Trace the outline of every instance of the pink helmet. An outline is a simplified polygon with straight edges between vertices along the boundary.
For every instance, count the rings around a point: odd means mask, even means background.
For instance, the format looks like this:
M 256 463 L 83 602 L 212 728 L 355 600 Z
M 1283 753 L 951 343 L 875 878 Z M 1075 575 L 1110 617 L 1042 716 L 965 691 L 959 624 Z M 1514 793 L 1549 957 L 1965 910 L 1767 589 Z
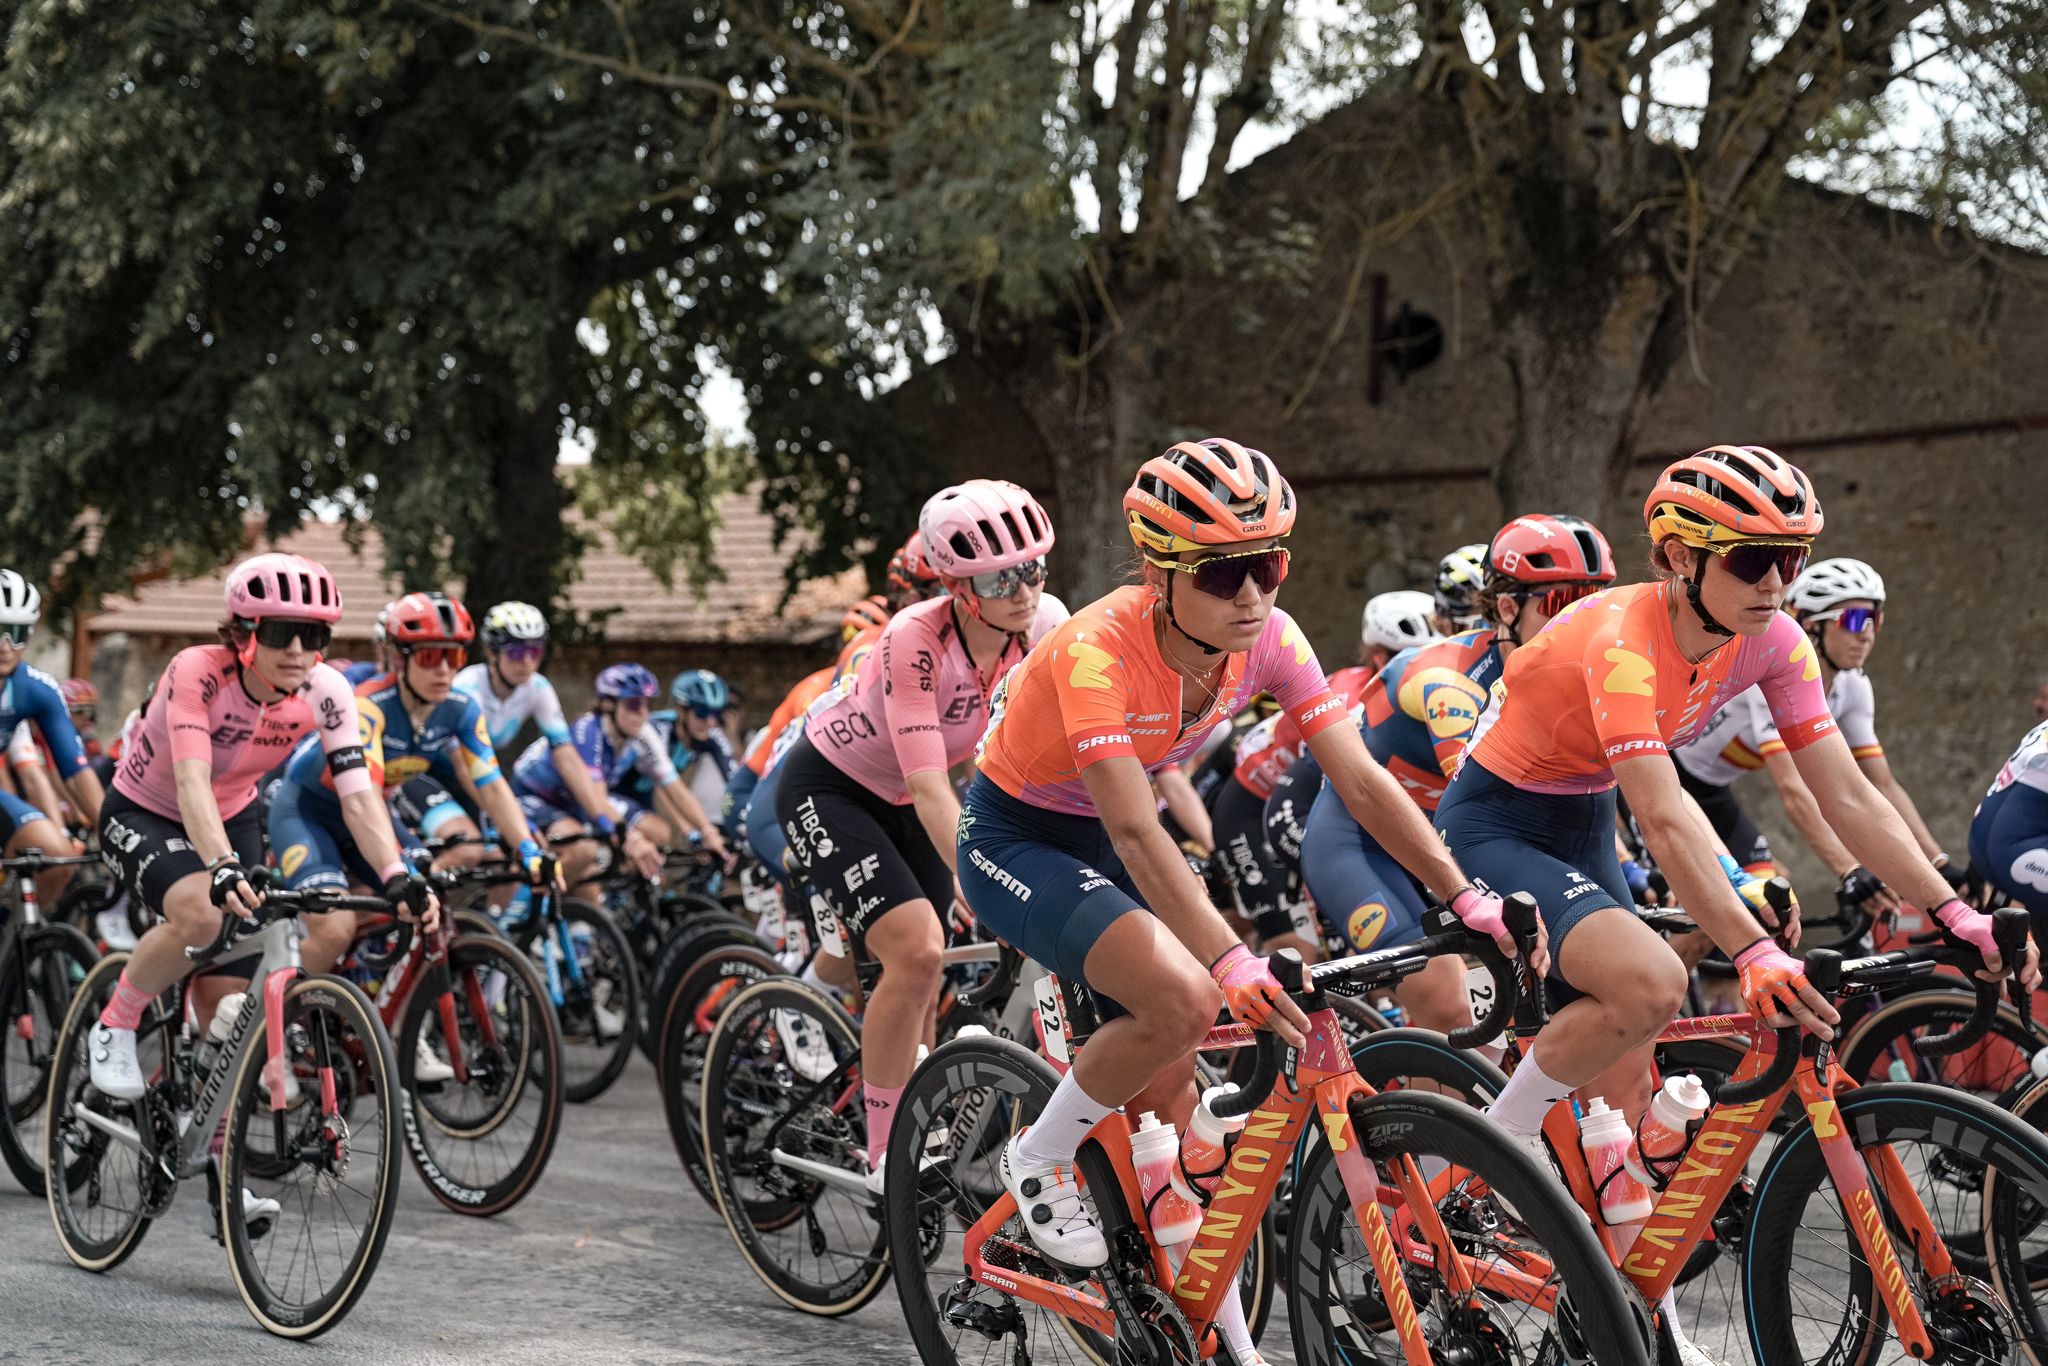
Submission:
M 317 562 L 295 554 L 272 552 L 255 556 L 236 565 L 228 576 L 225 595 L 227 609 L 231 617 L 253 621 L 276 617 L 310 620 L 334 625 L 342 616 L 342 598 L 330 572 Z
M 1040 504 L 1022 487 L 1005 480 L 974 479 L 941 490 L 924 505 L 918 523 L 928 566 L 947 578 L 962 579 L 1015 566 L 1045 556 L 1055 541 L 1050 521 Z

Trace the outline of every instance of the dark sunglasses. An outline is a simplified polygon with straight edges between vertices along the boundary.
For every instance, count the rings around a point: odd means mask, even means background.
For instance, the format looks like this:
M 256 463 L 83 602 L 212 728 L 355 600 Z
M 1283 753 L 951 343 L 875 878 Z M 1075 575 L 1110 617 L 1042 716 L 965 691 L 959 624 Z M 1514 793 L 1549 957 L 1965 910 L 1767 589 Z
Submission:
M 1755 585 L 1765 578 L 1774 566 L 1778 570 L 1781 581 L 1788 585 L 1804 570 L 1811 548 L 1804 544 L 1793 545 L 1752 542 L 1737 542 L 1722 546 L 1708 545 L 1706 549 L 1720 558 L 1730 573 L 1744 584 Z
M 543 657 L 546 646 L 535 643 L 506 645 L 499 652 L 502 657 L 513 662 L 537 662 Z
M 92 704 L 69 708 L 69 715 L 76 721 L 89 727 L 96 723 L 96 706 Z
M 701 707 L 693 706 L 688 709 L 690 714 L 699 720 L 712 721 L 720 719 L 723 713 L 720 709 L 709 709 Z
M 644 712 L 648 710 L 651 704 L 649 698 L 637 696 L 616 698 L 617 709 L 630 712 Z
M 33 633 L 34 623 L 0 624 L 0 637 L 9 640 L 18 648 L 26 646 Z
M 328 624 L 281 618 L 268 618 L 255 623 L 252 633 L 258 644 L 271 649 L 289 649 L 295 640 L 307 651 L 317 653 L 325 651 L 333 639 L 333 627 Z
M 1040 557 L 1020 564 L 988 573 L 969 576 L 968 582 L 973 593 L 979 599 L 1006 599 L 1015 595 L 1021 587 L 1041 585 L 1045 580 L 1047 571 L 1046 559 Z
M 1856 607 L 1818 614 L 1810 620 L 1817 622 L 1833 620 L 1846 632 L 1856 635 L 1870 633 L 1882 626 L 1882 609 Z
M 1261 593 L 1273 593 L 1284 581 L 1289 569 L 1290 552 L 1283 547 L 1265 550 L 1211 556 L 1192 562 L 1173 561 L 1147 557 L 1151 563 L 1169 571 L 1191 574 L 1197 591 L 1219 599 L 1230 600 L 1236 597 L 1246 579 L 1251 579 Z
M 1560 586 L 1518 595 L 1524 603 L 1542 612 L 1546 617 L 1555 618 L 1571 605 L 1609 586 L 1604 583 L 1587 582 Z
M 446 667 L 460 669 L 466 660 L 466 652 L 461 646 L 426 646 L 413 648 L 403 652 L 406 659 L 430 670 Z

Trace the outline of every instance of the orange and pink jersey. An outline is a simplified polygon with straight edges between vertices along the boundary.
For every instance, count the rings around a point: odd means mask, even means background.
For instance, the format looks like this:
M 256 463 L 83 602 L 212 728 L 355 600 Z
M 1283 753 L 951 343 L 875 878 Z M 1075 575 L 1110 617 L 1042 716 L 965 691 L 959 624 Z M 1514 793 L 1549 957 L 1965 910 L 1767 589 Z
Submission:
M 1751 686 L 1757 686 L 1785 748 L 1800 750 L 1836 727 L 1820 684 L 1821 668 L 1809 640 L 1790 617 L 1780 612 L 1761 636 L 1731 638 L 1697 663 L 1685 659 L 1671 630 L 1670 609 L 1679 586 L 1667 581 L 1610 588 L 1571 605 L 1528 644 L 1515 651 L 1467 753 L 1486 770 L 1524 790 L 1548 793 L 1593 793 L 1615 786 L 1611 765 L 1618 760 L 1665 753 L 1694 739 L 1718 711 Z
M 1191 724 L 1181 725 L 1182 679 L 1160 654 L 1154 625 L 1161 601 L 1150 588 L 1129 585 L 1091 604 L 1050 634 L 1003 680 L 990 704 L 990 723 L 979 754 L 980 771 L 1011 796 L 1042 809 L 1091 816 L 1097 813 L 1081 775 L 1087 766 L 1111 757 L 1135 756 L 1149 775 L 1185 760 L 1218 721 L 1239 713 L 1260 692 L 1272 693 L 1306 739 L 1346 718 L 1345 702 L 1333 694 L 1307 639 L 1290 616 L 1275 607 L 1250 651 L 1226 655 L 1213 702 Z
M 236 652 L 220 644 L 186 648 L 174 656 L 152 693 L 140 720 L 126 732 L 126 747 L 113 780 L 115 789 L 142 807 L 170 820 L 182 820 L 173 766 L 183 760 L 204 760 L 211 765 L 210 786 L 222 819 L 232 818 L 256 798 L 258 780 L 288 757 L 297 739 L 316 728 L 338 793 L 371 792 L 372 784 L 360 738 L 354 694 L 342 674 L 324 663 L 313 665 L 306 684 L 295 693 L 268 705 L 255 701 L 244 687 Z

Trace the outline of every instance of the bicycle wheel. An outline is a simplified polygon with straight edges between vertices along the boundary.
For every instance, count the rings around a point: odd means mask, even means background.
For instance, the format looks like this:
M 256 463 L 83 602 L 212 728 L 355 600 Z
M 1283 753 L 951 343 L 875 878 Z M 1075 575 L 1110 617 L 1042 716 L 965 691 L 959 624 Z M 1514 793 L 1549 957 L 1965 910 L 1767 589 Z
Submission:
M 219 1217 L 233 1279 L 247 1309 L 267 1331 L 282 1337 L 308 1340 L 329 1330 L 349 1312 L 369 1283 L 389 1232 L 396 1202 L 398 1163 L 398 1072 L 387 1032 L 360 987 L 338 977 L 315 976 L 296 979 L 284 990 L 282 1019 L 286 1066 L 318 1080 L 291 1109 L 274 1109 L 261 1083 L 269 1055 L 269 1021 L 259 1018 L 231 1072 L 219 1185 Z M 257 1242 L 243 1216 L 243 1187 L 280 1207 L 266 1238 Z M 281 1174 L 266 1160 L 260 1172 L 244 1159 L 253 1135 L 265 1156 L 290 1155 L 292 1166 Z
M 756 947 L 723 944 L 701 957 L 683 978 L 667 1004 L 661 1023 L 661 1045 L 656 1064 L 664 1112 L 675 1150 L 692 1184 L 707 1201 L 716 1205 L 701 1126 L 703 1068 L 706 1049 L 712 1029 L 735 994 L 752 983 L 786 975 L 774 958 Z
M 90 1083 L 90 1031 L 112 994 L 130 955 L 118 953 L 101 958 L 74 993 L 52 1058 L 49 1101 L 44 1124 L 44 1172 L 60 1174 L 62 1179 L 46 1180 L 46 1194 L 59 1242 L 75 1265 L 93 1272 L 109 1271 L 131 1255 L 175 1191 L 175 1182 L 142 1157 L 138 1148 L 113 1136 L 122 1131 L 133 1133 L 149 1111 L 145 1103 L 114 1100 L 99 1093 Z M 143 1075 L 160 1079 L 166 1065 L 166 1029 L 157 1006 L 152 1006 L 138 1034 L 137 1049 Z M 158 1124 L 159 1141 L 175 1142 L 175 1125 Z
M 883 1287 L 889 1268 L 879 1208 L 865 1191 L 864 1114 L 858 1070 L 859 1045 L 854 1023 L 837 1003 L 795 979 L 781 978 L 751 985 L 731 1000 L 707 1044 L 700 1118 L 715 1198 L 738 1247 L 765 1285 L 792 1307 L 821 1316 L 845 1315 L 863 1306 Z
M 670 1001 L 682 977 L 699 956 L 716 946 L 727 944 L 750 946 L 772 953 L 774 947 L 763 940 L 746 922 L 721 911 L 693 916 L 667 935 L 643 978 L 643 997 L 650 1011 Z M 656 1061 L 661 1036 L 657 1021 L 649 1020 L 637 1043 L 651 1062 Z
M 1916 1039 L 1953 1030 L 1969 1017 L 1974 1007 L 1974 993 L 1941 989 L 1916 992 L 1890 1001 L 1870 1012 L 1849 1031 L 1837 1053 L 1841 1067 L 1859 1084 L 1909 1081 L 1952 1087 L 1991 1099 L 2010 1095 L 2033 1080 L 2029 1065 L 2034 1054 L 2048 1044 L 2048 1037 L 2029 1027 L 2010 1006 L 2001 1006 L 1983 1040 L 1962 1052 L 1944 1057 L 1924 1057 L 1913 1047 Z
M 1353 1101 L 1353 1130 L 1381 1183 L 1383 1213 L 1401 1218 L 1392 1163 L 1410 1157 L 1425 1172 L 1442 1162 L 1465 1170 L 1499 1197 L 1481 1196 L 1472 1181 L 1459 1181 L 1435 1206 L 1460 1252 L 1469 1257 L 1514 1256 L 1527 1271 L 1531 1258 L 1549 1262 L 1545 1288 L 1558 1292 L 1554 1312 L 1504 1292 L 1473 1300 L 1449 1293 L 1432 1267 L 1410 1263 L 1404 1277 L 1434 1360 L 1535 1360 L 1558 1353 L 1608 1366 L 1649 1366 L 1649 1340 L 1645 1321 L 1580 1211 L 1553 1175 L 1498 1127 L 1476 1120 L 1468 1106 L 1447 1096 L 1411 1090 Z M 1399 1359 L 1402 1350 L 1330 1144 L 1324 1142 L 1310 1154 L 1303 1167 L 1289 1242 L 1288 1308 L 1296 1359 L 1305 1366 Z
M 640 984 L 629 943 L 608 915 L 585 901 L 569 900 L 562 903 L 560 925 L 543 927 L 529 947 L 545 970 L 543 977 L 558 984 L 560 999 L 556 1010 L 564 1047 L 564 1096 L 573 1103 L 586 1103 L 607 1091 L 625 1068 L 641 1029 Z M 575 973 L 571 973 L 570 954 L 574 957 Z
M 1001 1359 L 1051 1363 L 1107 1363 L 1116 1356 L 1112 1342 L 1042 1306 L 964 1278 L 964 1234 L 1005 1192 L 997 1170 L 1002 1150 L 1018 1126 L 1048 1103 L 1059 1078 L 1044 1060 L 1014 1041 L 990 1036 L 953 1040 L 934 1053 L 912 1076 L 898 1104 L 887 1161 L 892 1172 L 919 1168 L 916 1181 L 889 1179 L 885 1194 L 889 1260 L 896 1270 L 897 1294 L 921 1362 L 933 1366 Z M 1013 1216 L 993 1235 L 983 1253 L 992 1264 L 1057 1279 L 1057 1273 L 1042 1260 L 1019 1219 Z
M 505 1211 L 525 1197 L 546 1167 L 559 1133 L 564 1097 L 561 1041 L 544 985 L 525 955 L 497 936 L 463 936 L 451 942 L 447 966 L 428 975 L 413 993 L 400 1020 L 397 1049 L 402 1086 L 401 1113 L 408 1155 L 435 1198 L 456 1213 L 484 1217 Z M 464 1066 L 462 1077 L 423 1083 L 417 1080 L 420 1041 L 439 1061 L 451 1058 L 442 1003 L 453 1012 L 455 1034 Z
M 96 948 L 84 935 L 67 924 L 52 923 L 38 926 L 17 941 L 12 936 L 0 941 L 0 1158 L 30 1195 L 44 1194 L 42 1126 L 38 1120 L 46 1097 L 54 1050 L 72 999 L 99 957 Z
M 1879 1084 L 1839 1095 L 1840 1124 L 1860 1152 L 1889 1145 L 1955 1264 L 1954 1274 L 1936 1280 L 1893 1207 L 1873 1180 L 1870 1208 L 1852 1217 L 1828 1172 L 1820 1143 L 1809 1123 L 1782 1139 L 1758 1180 L 1755 1202 L 1756 1227 L 1798 1231 L 1798 1237 L 1759 1238 L 1749 1248 L 1743 1274 L 1752 1347 L 1757 1359 L 1771 1364 L 1822 1361 L 1834 1366 L 1862 1366 L 1911 1359 L 1890 1332 L 1889 1315 L 1850 1219 L 1882 1223 L 1900 1265 L 1878 1274 L 1902 1274 L 1945 1362 L 1975 1364 L 2014 1361 L 2030 1338 L 2038 1352 L 2042 1313 L 2028 1265 L 2041 1257 L 2039 1210 L 2048 1204 L 2048 1142 L 2013 1116 L 1968 1094 L 1914 1084 Z M 2026 1221 L 1989 1219 L 1995 1205 L 2034 1212 Z
M 1995 1165 L 1987 1169 L 1982 1197 L 1988 1227 L 1994 1240 L 2009 1240 L 2018 1246 L 1990 1259 L 1993 1286 L 2012 1306 L 2019 1319 L 2026 1357 L 2035 1366 L 2048 1366 L 2048 1273 L 2048 1202 L 2006 1177 L 2005 1167 Z M 2011 1108 L 2015 1118 L 2026 1128 L 2037 1133 L 2048 1120 L 2048 1080 L 2030 1087 Z

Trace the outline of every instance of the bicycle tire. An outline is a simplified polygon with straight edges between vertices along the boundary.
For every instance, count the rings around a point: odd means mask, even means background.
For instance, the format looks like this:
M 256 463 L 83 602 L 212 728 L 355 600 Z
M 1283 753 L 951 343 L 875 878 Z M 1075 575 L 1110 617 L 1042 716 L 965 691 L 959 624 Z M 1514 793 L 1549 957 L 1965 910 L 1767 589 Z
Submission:
M 657 1071 L 665 1119 L 679 1159 L 693 1187 L 716 1209 L 716 1202 L 701 1129 L 703 1067 L 710 1031 L 700 1028 L 700 1015 L 711 1013 L 712 1025 L 735 993 L 753 983 L 787 975 L 782 966 L 767 952 L 745 945 L 718 945 L 696 960 L 678 984 L 663 1013 Z
M 1875 1290 L 1875 1278 L 1838 1205 L 1827 1208 L 1835 1193 L 1818 1138 L 1809 1122 L 1781 1140 L 1757 1180 L 1755 1216 L 1758 1227 L 1800 1229 L 1800 1237 L 1754 1240 L 1744 1263 L 1746 1318 L 1756 1359 L 1772 1364 L 1823 1359 L 1835 1366 L 1871 1366 L 1889 1338 L 1889 1316 Z M 2048 1207 L 2048 1141 L 2007 1112 L 1966 1093 L 1912 1083 L 1884 1083 L 1838 1094 L 1839 1120 L 1860 1148 L 1925 1140 L 1936 1159 L 1926 1168 L 1942 1181 L 1946 1153 L 1965 1154 L 1978 1165 L 1978 1177 L 1997 1167 L 2027 1199 Z M 1917 1255 L 1888 1211 L 1881 1216 L 1908 1282 L 1920 1287 Z M 1821 1283 L 1819 1247 L 1838 1225 L 1842 1228 L 1840 1284 Z M 1798 1310 L 1807 1301 L 1825 1305 L 1811 1335 L 1813 1356 L 1800 1341 Z M 1958 1232 L 1982 1237 L 1988 1205 L 1981 1205 Z M 2010 1240 L 2000 1237 L 1989 1251 L 1991 1261 L 2016 1258 Z M 1840 1318 L 1830 1331 L 1825 1320 L 1835 1314 Z M 1812 1208 L 1817 1195 L 1824 1208 Z
M 545 987 L 529 959 L 508 941 L 491 934 L 453 939 L 447 965 L 439 966 L 415 988 L 401 1017 L 397 1040 L 401 1091 L 401 1118 L 408 1157 L 430 1192 L 445 1207 L 464 1216 L 487 1217 L 501 1213 L 525 1199 L 545 1169 L 559 1136 L 564 1102 L 561 1040 Z M 462 1034 L 469 1081 L 436 1083 L 431 1094 L 416 1082 L 416 1041 L 431 1019 L 439 1030 L 438 1004 L 443 993 L 452 993 Z M 502 1175 L 481 1175 L 484 1153 L 507 1153 L 505 1131 L 529 1102 L 533 1113 L 524 1126 L 524 1145 L 511 1152 Z M 461 979 L 474 974 L 474 988 L 503 1024 L 493 1030 L 496 1043 L 486 1046 L 476 1020 L 474 998 Z M 466 1119 L 455 1114 L 454 1095 L 473 1090 L 488 1104 L 478 1115 Z M 501 999 L 491 1002 L 487 973 L 504 975 Z
M 260 1083 L 268 1057 L 268 1020 L 260 1017 L 246 1040 L 231 1077 L 221 1161 L 218 1215 L 232 1276 L 245 1306 L 265 1330 L 280 1337 L 306 1341 L 326 1333 L 346 1316 L 367 1288 L 388 1237 L 396 1207 L 399 1135 L 399 1075 L 390 1040 L 368 997 L 355 984 L 337 976 L 305 976 L 287 985 L 283 995 L 283 1014 L 288 1037 L 304 1033 L 314 1068 L 350 1069 L 355 1078 L 347 1114 L 322 1121 L 318 1088 L 292 1110 L 273 1111 Z M 354 1251 L 340 1260 L 337 1283 L 303 1303 L 286 1300 L 272 1269 L 282 1259 L 285 1278 L 305 1261 L 317 1268 L 319 1260 L 279 1254 L 291 1241 L 284 1224 L 294 1205 L 311 1220 L 312 1199 L 279 1200 L 282 1209 L 260 1252 L 243 1217 L 242 1190 L 250 1177 L 245 1160 L 250 1126 L 267 1121 L 274 1126 L 298 1126 L 301 1143 L 274 1142 L 269 1151 L 304 1154 L 318 1147 L 325 1157 L 312 1178 L 315 1197 L 353 1192 L 364 1202 L 360 1215 L 336 1224 L 336 1241 L 343 1224 L 358 1237 Z M 381 1146 L 371 1153 L 361 1139 L 373 1118 Z M 330 1240 L 323 1235 L 318 1241 L 323 1256 Z
M 2020 1250 L 2026 1266 L 2026 1285 L 2022 1290 L 2011 1257 L 1989 1258 L 1993 1287 L 2014 1308 L 2023 1331 L 2022 1349 L 2033 1366 L 2048 1366 L 2048 1305 L 2043 1305 L 2043 1291 L 2048 1288 L 2048 1252 L 2027 1256 L 2024 1244 Z M 1993 1237 L 2035 1235 L 2039 1247 L 2044 1221 L 2048 1219 L 2048 1204 L 2012 1188 L 1996 1166 L 1986 1171 L 1982 1196 L 1987 1230 Z M 2037 1133 L 2048 1120 L 2048 1080 L 2030 1086 L 2010 1107 L 2016 1121 Z
M 0 1158 L 27 1192 L 38 1197 L 45 1193 L 41 1124 L 37 1121 L 47 1096 L 51 1064 L 70 1001 L 100 956 L 92 941 L 69 924 L 53 922 L 37 926 L 18 939 L 10 936 L 0 942 L 0 1045 Z M 21 1022 L 29 1023 L 25 1033 L 18 1027 Z
M 126 1111 L 132 1120 L 136 1109 L 132 1103 L 106 1100 L 90 1089 L 88 1032 L 111 996 L 130 955 L 121 951 L 101 957 L 75 995 L 59 1035 L 44 1118 L 45 1172 L 64 1171 L 65 1180 L 46 1180 L 46 1198 L 60 1245 L 69 1259 L 83 1270 L 104 1274 L 132 1256 L 154 1220 L 141 1207 L 141 1159 L 93 1127 L 70 1120 L 75 1104 L 93 1104 L 100 1112 Z M 108 1208 L 102 1173 L 134 1176 L 136 1207 L 111 1226 L 95 1231 L 85 1227 L 84 1218 L 91 1210 Z M 147 1070 L 149 1060 L 139 1032 L 138 1052 Z
M 839 1317 L 864 1307 L 884 1286 L 890 1273 L 884 1229 L 866 1200 L 783 1165 L 750 1146 L 769 1106 L 784 1104 L 789 1121 L 782 1130 L 798 1156 L 852 1171 L 865 1113 L 846 1114 L 858 1102 L 856 1076 L 844 1066 L 859 1053 L 858 1029 L 837 1002 L 796 979 L 784 977 L 755 984 L 733 997 L 707 1045 L 700 1121 L 719 1211 L 747 1263 L 768 1288 L 790 1306 L 820 1317 Z M 829 1095 L 791 1066 L 776 1015 L 783 1010 L 803 1013 L 830 1049 L 838 1080 Z M 797 1258 L 808 1252 L 822 1274 L 812 1278 L 781 1260 L 785 1242 Z M 839 1250 L 828 1246 L 819 1204 L 847 1243 Z M 795 1227 L 803 1236 L 782 1240 L 775 1236 Z
M 608 914 L 588 902 L 568 898 L 561 904 L 561 921 L 576 949 L 583 982 L 580 989 L 570 983 L 565 963 L 557 967 L 565 1000 L 555 1013 L 563 1034 L 564 1096 L 570 1103 L 584 1104 L 607 1092 L 621 1075 L 642 1032 L 641 985 L 629 942 Z M 545 928 L 531 941 L 530 950 L 537 956 L 565 952 L 553 928 Z M 607 1040 L 603 1035 L 600 1011 L 618 1018 L 618 1032 Z
M 1353 1101 L 1354 1135 L 1367 1156 L 1379 1163 L 1400 1155 L 1433 1155 L 1471 1171 L 1511 1205 L 1521 1230 L 1539 1243 L 1552 1266 L 1560 1297 L 1569 1296 L 1576 1341 L 1597 1366 L 1650 1366 L 1649 1338 L 1644 1317 L 1595 1238 L 1587 1220 L 1552 1174 L 1497 1126 L 1478 1121 L 1464 1103 L 1432 1092 L 1400 1091 Z M 1337 1366 L 1385 1356 L 1346 1340 L 1373 1328 L 1373 1302 L 1331 1297 L 1341 1233 L 1354 1215 L 1329 1142 L 1317 1146 L 1304 1164 L 1288 1251 L 1289 1316 L 1296 1359 L 1304 1366 Z M 1423 1321 L 1442 1312 L 1417 1294 L 1416 1308 Z M 1427 1285 L 1427 1276 L 1409 1278 L 1413 1285 Z M 1503 1297 L 1488 1297 L 1494 1307 L 1507 1303 Z M 1548 1342 L 1558 1329 L 1542 1329 Z
M 1849 1031 L 1838 1049 L 1838 1062 L 1858 1084 L 1907 1081 L 1954 1087 L 1987 1097 L 2010 1093 L 2032 1081 L 2029 1065 L 2033 1054 L 2048 1044 L 2048 1035 L 2030 1026 L 2008 1005 L 2001 1005 L 1983 1041 L 1953 1056 L 1928 1059 L 1911 1050 L 1910 1039 L 1922 1033 L 1947 1032 L 1968 1019 L 1974 1007 L 1974 993 L 1963 990 L 1931 989 L 1906 994 L 1869 1012 Z
M 722 912 L 693 917 L 667 936 L 643 978 L 646 989 L 642 994 L 650 1009 L 671 999 L 684 974 L 699 955 L 718 944 L 746 945 L 771 953 L 775 950 L 741 919 Z M 651 1019 L 639 1038 L 639 1045 L 651 1063 L 657 1061 L 660 1033 Z

